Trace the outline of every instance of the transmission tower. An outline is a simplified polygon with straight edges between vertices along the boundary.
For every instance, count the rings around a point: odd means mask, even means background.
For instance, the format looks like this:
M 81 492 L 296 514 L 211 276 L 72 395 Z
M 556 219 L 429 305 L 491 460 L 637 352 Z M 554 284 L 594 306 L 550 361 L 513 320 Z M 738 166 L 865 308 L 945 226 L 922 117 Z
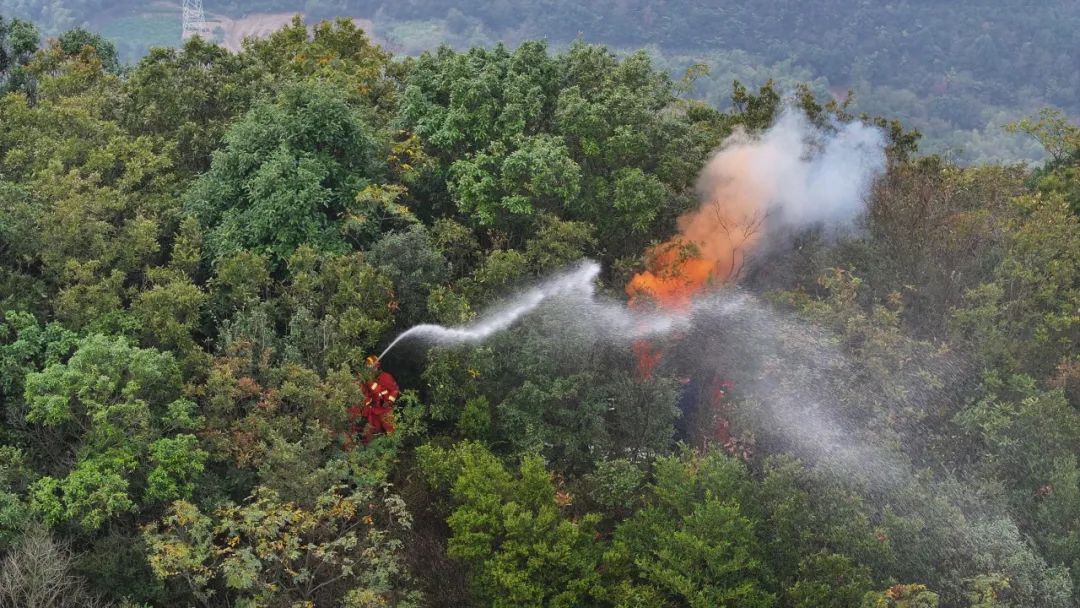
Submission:
M 210 31 L 205 19 L 202 0 L 183 0 L 182 15 L 182 40 L 186 40 L 197 34 L 201 36 L 205 41 L 209 39 Z

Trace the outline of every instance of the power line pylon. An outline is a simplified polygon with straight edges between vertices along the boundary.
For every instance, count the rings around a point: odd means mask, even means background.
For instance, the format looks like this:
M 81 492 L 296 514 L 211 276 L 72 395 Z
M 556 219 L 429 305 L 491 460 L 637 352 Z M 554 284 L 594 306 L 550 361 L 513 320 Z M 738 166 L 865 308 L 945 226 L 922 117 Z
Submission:
M 209 39 L 210 31 L 205 19 L 202 0 L 183 0 L 182 11 L 182 40 L 186 40 L 197 34 L 205 40 Z

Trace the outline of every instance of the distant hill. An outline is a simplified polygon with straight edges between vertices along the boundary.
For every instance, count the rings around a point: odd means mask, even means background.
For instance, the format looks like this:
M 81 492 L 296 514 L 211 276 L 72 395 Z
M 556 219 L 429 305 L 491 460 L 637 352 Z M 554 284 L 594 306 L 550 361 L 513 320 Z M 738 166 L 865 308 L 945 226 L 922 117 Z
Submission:
M 1000 125 L 1048 105 L 1080 116 L 1080 45 L 1075 44 L 1075 32 L 1080 31 L 1080 4 L 1071 0 L 979 2 L 977 6 L 925 1 L 867 2 L 768 0 L 716 3 L 688 1 L 601 0 L 587 3 L 564 0 L 470 0 L 448 5 L 430 0 L 312 0 L 302 3 L 286 0 L 206 1 L 207 15 L 218 16 L 219 35 L 235 42 L 241 35 L 259 33 L 282 20 L 280 13 L 303 12 L 310 20 L 345 15 L 366 20 L 375 37 L 397 52 L 414 53 L 445 43 L 459 47 L 545 38 L 557 47 L 578 38 L 627 50 L 645 47 L 675 73 L 699 61 L 711 67 L 710 75 L 697 81 L 695 94 L 723 106 L 734 78 L 755 86 L 772 77 L 783 85 L 809 81 L 819 93 L 841 96 L 853 89 L 858 110 L 890 115 L 935 136 L 925 147 L 966 161 L 1038 158 L 1036 145 L 1001 133 Z M 134 61 L 151 46 L 177 44 L 180 36 L 179 2 L 142 2 L 0 0 L 2 13 L 33 19 L 51 33 L 82 24 L 115 40 L 124 59 Z

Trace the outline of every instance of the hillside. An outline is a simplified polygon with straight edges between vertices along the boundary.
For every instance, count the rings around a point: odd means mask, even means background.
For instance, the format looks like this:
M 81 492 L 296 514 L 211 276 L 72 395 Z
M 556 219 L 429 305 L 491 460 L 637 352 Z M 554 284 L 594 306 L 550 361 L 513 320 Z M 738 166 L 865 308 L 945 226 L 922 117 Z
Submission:
M 205 7 L 223 35 L 235 41 L 245 34 L 266 33 L 278 13 L 304 12 L 311 20 L 345 15 L 365 20 L 371 33 L 395 52 L 415 54 L 447 42 L 457 49 L 503 41 L 511 45 L 533 38 L 545 38 L 558 48 L 578 38 L 628 51 L 645 46 L 679 77 L 686 66 L 704 62 L 712 72 L 697 82 L 694 95 L 726 106 L 732 79 L 756 88 L 771 78 L 791 89 L 798 82 L 812 83 L 818 94 L 842 97 L 854 90 L 858 109 L 874 114 L 894 116 L 928 134 L 925 149 L 945 153 L 962 161 L 1040 158 L 1040 149 L 1027 140 L 1006 136 L 999 127 L 1045 106 L 1059 107 L 1074 116 L 1080 115 L 1075 93 L 1080 86 L 1080 54 L 1073 38 L 1080 25 L 1080 8 L 1075 2 L 1002 0 L 972 4 L 924 2 L 817 2 L 812 4 L 758 0 L 740 3 L 660 2 L 521 2 L 512 0 L 454 4 L 417 1 L 386 2 L 347 0 L 298 4 L 277 0 L 251 2 L 208 2 Z M 179 43 L 179 3 L 30 2 L 3 0 L 0 13 L 36 20 L 52 33 L 81 24 L 102 32 L 117 44 L 124 60 L 134 61 L 152 45 L 174 45 Z
M 1044 150 L 1045 164 L 963 163 L 923 152 L 919 134 L 892 116 L 862 115 L 827 90 L 732 84 L 719 108 L 643 50 L 538 40 L 400 55 L 377 43 L 351 17 L 312 25 L 297 20 L 234 51 L 196 38 L 125 65 L 111 40 L 88 29 L 62 30 L 43 43 L 34 23 L 0 19 L 0 607 L 408 608 L 427 607 L 1011 608 L 1080 607 L 1080 125 L 1060 110 L 1045 107 L 1009 127 Z M 580 16 L 523 12 L 523 19 L 573 19 L 613 37 L 619 28 Z M 686 26 L 655 14 L 669 41 Z M 281 16 L 236 21 L 258 32 Z M 415 13 L 384 16 L 415 25 Z

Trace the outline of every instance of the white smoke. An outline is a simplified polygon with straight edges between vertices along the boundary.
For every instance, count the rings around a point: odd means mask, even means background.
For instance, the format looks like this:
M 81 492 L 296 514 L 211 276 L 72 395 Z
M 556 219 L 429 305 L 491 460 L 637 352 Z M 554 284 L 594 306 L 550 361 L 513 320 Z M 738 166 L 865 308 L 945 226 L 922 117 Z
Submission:
M 759 135 L 751 135 L 740 129 L 730 136 L 702 171 L 697 185 L 701 200 L 725 206 L 734 206 L 739 214 L 765 213 L 768 229 L 785 227 L 798 229 L 822 224 L 834 227 L 849 226 L 864 208 L 864 198 L 874 180 L 886 168 L 885 137 L 880 129 L 857 121 L 846 123 L 833 122 L 826 128 L 818 128 L 800 111 L 790 107 L 783 110 L 774 125 Z

